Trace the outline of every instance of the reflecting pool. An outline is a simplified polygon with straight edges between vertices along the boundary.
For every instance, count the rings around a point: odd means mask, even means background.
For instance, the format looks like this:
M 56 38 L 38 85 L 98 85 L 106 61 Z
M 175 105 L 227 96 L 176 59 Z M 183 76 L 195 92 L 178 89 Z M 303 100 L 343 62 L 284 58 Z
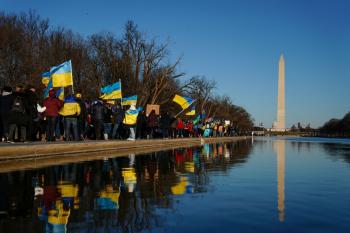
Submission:
M 337 141 L 293 138 L 289 139 L 269 138 L 265 137 L 225 144 L 206 144 L 200 147 L 177 149 L 136 156 L 132 154 L 121 157 L 41 168 L 36 170 L 15 171 L 8 173 L 0 173 L 0 233 L 25 232 L 31 233 L 50 232 L 212 232 L 350 232 L 350 140 Z

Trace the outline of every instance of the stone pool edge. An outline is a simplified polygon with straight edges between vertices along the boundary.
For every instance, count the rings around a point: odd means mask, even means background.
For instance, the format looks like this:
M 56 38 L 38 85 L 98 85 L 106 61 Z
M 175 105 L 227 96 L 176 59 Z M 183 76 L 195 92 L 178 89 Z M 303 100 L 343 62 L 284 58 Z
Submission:
M 230 142 L 249 139 L 250 137 L 241 136 L 243 137 L 197 138 L 165 139 L 126 141 L 121 141 L 117 140 L 113 141 L 97 141 L 45 143 L 22 144 L 18 144 L 0 147 L 0 173 L 18 170 L 39 168 L 54 165 L 95 160 L 123 156 L 131 154 L 142 154 L 184 147 L 198 146 L 202 144 L 206 144 Z

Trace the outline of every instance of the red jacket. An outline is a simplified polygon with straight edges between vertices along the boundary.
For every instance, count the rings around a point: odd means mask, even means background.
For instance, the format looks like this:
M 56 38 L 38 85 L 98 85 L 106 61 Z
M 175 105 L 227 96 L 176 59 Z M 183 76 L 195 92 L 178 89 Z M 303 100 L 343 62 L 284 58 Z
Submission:
M 178 119 L 177 124 L 177 129 L 184 129 L 184 124 L 182 120 L 180 119 Z
M 58 116 L 58 111 L 62 108 L 63 104 L 63 101 L 60 100 L 54 96 L 50 96 L 44 100 L 44 106 L 46 107 L 45 116 L 51 117 L 55 117 Z

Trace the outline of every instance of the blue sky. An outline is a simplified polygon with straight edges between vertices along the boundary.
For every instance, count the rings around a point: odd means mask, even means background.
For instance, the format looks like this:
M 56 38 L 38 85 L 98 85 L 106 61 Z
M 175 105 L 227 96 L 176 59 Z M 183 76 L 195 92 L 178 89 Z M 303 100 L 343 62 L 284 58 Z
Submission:
M 332 117 L 340 118 L 350 110 L 350 26 L 350 1 L 342 0 L 244 0 L 236 1 L 210 0 L 192 1 L 186 0 L 168 1 L 164 0 L 130 1 L 86 1 L 72 0 L 68 1 L 20 0 L 0 0 L 0 8 L 6 12 L 26 12 L 30 9 L 34 10 L 43 17 L 49 18 L 52 25 L 60 25 L 87 36 L 93 33 L 108 31 L 120 37 L 126 20 L 133 20 L 149 38 L 155 37 L 161 42 L 170 41 L 170 56 L 173 61 L 180 56 L 184 56 L 179 70 L 186 72 L 187 76 L 203 75 L 218 82 L 216 92 L 230 96 L 235 104 L 242 106 L 251 113 L 257 124 L 261 122 L 269 128 L 276 117 L 278 60 L 281 53 L 285 55 L 286 67 L 286 97 L 287 127 L 298 122 L 309 123 L 316 128 Z

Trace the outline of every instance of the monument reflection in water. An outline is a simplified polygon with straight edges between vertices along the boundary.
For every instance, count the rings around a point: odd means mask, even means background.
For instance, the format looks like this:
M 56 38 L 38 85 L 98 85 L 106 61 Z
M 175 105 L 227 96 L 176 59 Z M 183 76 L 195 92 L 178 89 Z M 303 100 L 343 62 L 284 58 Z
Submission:
M 279 219 L 282 223 L 285 219 L 285 141 L 283 140 L 277 140 L 273 141 L 274 148 L 277 155 L 277 180 L 278 200 L 278 211 Z
M 1 189 L 0 193 L 2 221 L 0 223 L 0 232 L 93 232 L 112 231 L 131 232 L 150 231 L 155 227 L 162 226 L 162 216 L 158 215 L 156 209 L 172 209 L 176 196 L 194 193 L 206 193 L 210 179 L 208 175 L 211 171 L 227 171 L 233 166 L 244 162 L 251 148 L 249 143 L 241 142 L 234 144 L 224 144 L 206 145 L 197 148 L 177 149 L 171 151 L 159 152 L 141 156 L 130 155 L 125 157 L 113 158 L 97 161 L 56 166 L 34 170 L 13 172 L 6 174 L 0 174 Z

